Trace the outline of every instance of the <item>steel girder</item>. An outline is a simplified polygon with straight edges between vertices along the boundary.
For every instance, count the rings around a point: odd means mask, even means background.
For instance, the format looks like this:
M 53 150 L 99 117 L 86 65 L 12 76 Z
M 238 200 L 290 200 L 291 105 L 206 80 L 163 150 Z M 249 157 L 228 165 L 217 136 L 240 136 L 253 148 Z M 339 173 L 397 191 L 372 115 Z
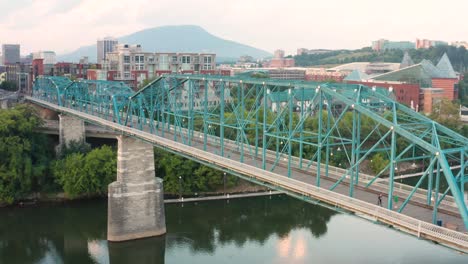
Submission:
M 167 75 L 156 79 L 135 93 L 121 83 L 88 81 L 72 83 L 45 78 L 34 85 L 35 96 L 57 101 L 57 103 L 99 115 L 119 123 L 147 130 L 161 136 L 171 136 L 175 140 L 191 145 L 196 141 L 201 141 L 206 151 L 208 143 L 218 145 L 217 154 L 229 158 L 236 151 L 242 163 L 248 158 L 258 167 L 273 171 L 286 164 L 287 176 L 292 177 L 293 170 L 315 167 L 316 185 L 320 186 L 321 177 L 330 175 L 336 166 L 347 170 L 339 177 L 332 189 L 344 181 L 349 182 L 349 195 L 354 196 L 354 187 L 363 180 L 360 166 L 378 155 L 388 162 L 374 178 L 366 182 L 367 187 L 376 183 L 378 178 L 384 178 L 388 183 L 388 209 L 395 209 L 393 200 L 395 179 L 399 166 L 409 162 L 423 167 L 424 172 L 411 193 L 396 210 L 402 211 L 417 189 L 427 181 L 427 204 L 434 208 L 433 223 L 437 218 L 438 207 L 449 192 L 453 196 L 465 225 L 468 230 L 468 210 L 463 195 L 468 173 L 468 139 L 395 101 L 386 89 L 357 85 L 249 78 L 237 78 L 221 76 L 186 75 Z M 449 165 L 459 165 L 459 169 L 453 171 Z M 237 148 L 225 148 L 229 144 L 234 144 Z

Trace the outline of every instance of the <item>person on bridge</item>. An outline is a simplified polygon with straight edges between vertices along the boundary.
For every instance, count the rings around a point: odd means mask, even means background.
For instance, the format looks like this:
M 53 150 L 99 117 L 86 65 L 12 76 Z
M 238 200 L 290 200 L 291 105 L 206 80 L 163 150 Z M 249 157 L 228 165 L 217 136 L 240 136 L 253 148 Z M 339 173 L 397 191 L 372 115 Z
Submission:
M 378 196 L 378 201 L 377 205 L 382 206 L 382 199 L 383 195 L 381 192 Z

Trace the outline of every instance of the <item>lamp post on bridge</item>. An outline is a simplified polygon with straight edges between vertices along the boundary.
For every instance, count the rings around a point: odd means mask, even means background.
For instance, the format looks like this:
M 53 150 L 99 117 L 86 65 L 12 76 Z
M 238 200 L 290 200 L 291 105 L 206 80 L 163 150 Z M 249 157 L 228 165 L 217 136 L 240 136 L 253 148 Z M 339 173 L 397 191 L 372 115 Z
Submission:
M 179 199 L 182 199 L 182 176 L 177 177 L 179 178 Z
M 226 194 L 226 172 L 224 172 L 223 179 L 223 192 L 225 196 Z

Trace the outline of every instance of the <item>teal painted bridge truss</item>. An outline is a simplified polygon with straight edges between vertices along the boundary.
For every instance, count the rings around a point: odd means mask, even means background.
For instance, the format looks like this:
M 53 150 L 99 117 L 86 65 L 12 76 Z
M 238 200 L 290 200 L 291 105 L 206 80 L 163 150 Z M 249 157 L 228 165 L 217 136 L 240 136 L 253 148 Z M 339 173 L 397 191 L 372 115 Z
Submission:
M 168 75 L 157 78 L 135 93 L 123 83 L 104 81 L 74 81 L 61 77 L 43 77 L 36 80 L 33 90 L 33 97 L 91 114 L 164 137 L 170 137 L 187 145 L 202 144 L 204 149 L 215 141 L 218 155 L 237 159 L 241 162 L 251 159 L 257 167 L 275 172 L 281 164 L 286 170 L 285 177 L 292 177 L 294 170 L 315 167 L 314 184 L 321 187 L 321 178 L 330 176 L 337 166 L 345 169 L 331 189 L 346 181 L 349 186 L 349 197 L 354 195 L 356 185 L 362 181 L 361 170 L 363 164 L 378 170 L 372 180 L 367 179 L 365 185 L 369 187 L 383 179 L 388 183 L 388 197 L 394 197 L 394 186 L 400 170 L 408 164 L 422 172 L 413 184 L 414 188 L 395 210 L 394 199 L 388 199 L 387 209 L 402 211 L 419 188 L 429 189 L 425 198 L 427 205 L 433 207 L 433 222 L 436 223 L 438 207 L 447 195 L 451 195 L 458 208 L 466 229 L 468 230 L 468 214 L 467 203 L 463 196 L 468 178 L 468 139 L 395 101 L 392 94 L 385 89 L 360 85 L 290 81 L 255 78 L 239 78 L 220 76 L 186 75 Z M 234 144 L 235 148 L 225 146 Z

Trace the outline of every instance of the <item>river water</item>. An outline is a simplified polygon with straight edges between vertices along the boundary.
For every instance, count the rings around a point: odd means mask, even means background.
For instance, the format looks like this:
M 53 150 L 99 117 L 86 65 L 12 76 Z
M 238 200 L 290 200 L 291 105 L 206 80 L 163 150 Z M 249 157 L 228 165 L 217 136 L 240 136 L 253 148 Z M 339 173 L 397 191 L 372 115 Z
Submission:
M 222 201 L 215 201 L 166 205 L 167 236 L 122 243 L 110 243 L 106 242 L 107 204 L 106 200 L 96 200 L 63 204 L 50 204 L 26 208 L 8 208 L 0 209 L 0 263 L 184 263 L 243 263 L 439 263 L 468 263 L 468 257 L 439 245 L 403 234 L 390 228 L 383 226 L 346 214 L 340 214 L 328 209 L 310 204 L 285 196 L 274 196 Z

